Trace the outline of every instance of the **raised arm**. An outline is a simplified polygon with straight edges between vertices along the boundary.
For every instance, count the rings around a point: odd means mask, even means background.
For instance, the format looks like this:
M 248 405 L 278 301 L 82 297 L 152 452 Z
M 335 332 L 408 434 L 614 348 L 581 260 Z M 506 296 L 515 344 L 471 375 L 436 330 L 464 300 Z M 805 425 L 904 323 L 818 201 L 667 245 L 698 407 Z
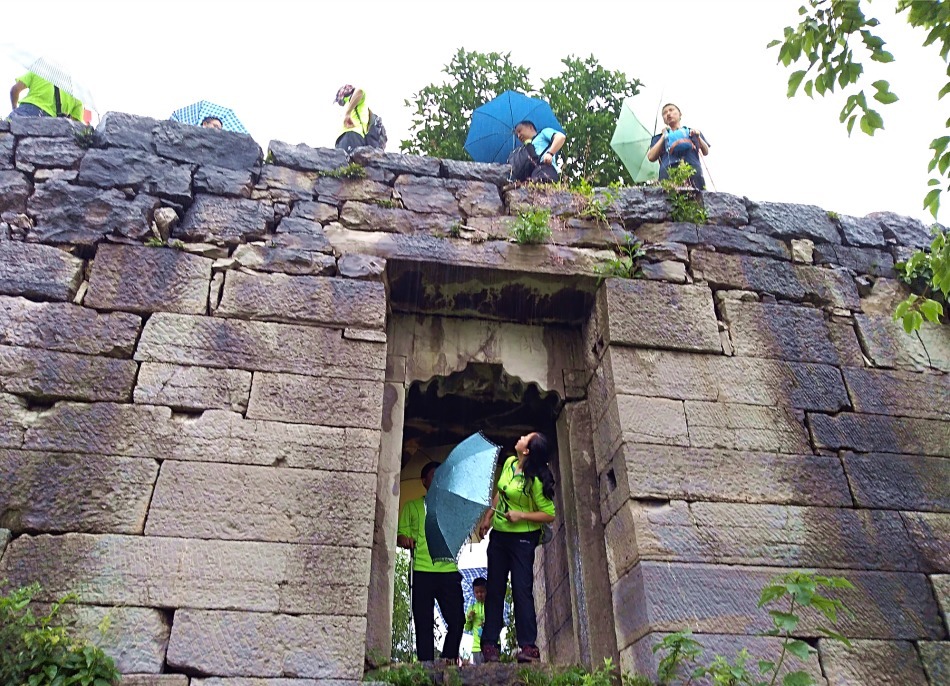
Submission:
M 362 101 L 364 97 L 364 93 L 361 89 L 357 88 L 352 95 L 346 105 L 344 112 L 344 124 L 347 128 L 356 126 L 352 119 L 352 115 L 355 110 Z
M 701 134 L 700 130 L 695 128 L 691 129 L 691 133 L 696 139 L 697 144 L 700 150 L 704 156 L 708 155 L 709 151 L 709 146 Z
M 10 97 L 12 108 L 15 109 L 18 105 L 19 97 L 23 90 L 27 90 L 27 85 L 20 81 L 16 81 L 10 91 Z
M 659 139 L 647 152 L 647 159 L 651 162 L 656 162 L 660 157 L 664 149 L 665 143 L 667 136 L 668 129 L 664 129 Z

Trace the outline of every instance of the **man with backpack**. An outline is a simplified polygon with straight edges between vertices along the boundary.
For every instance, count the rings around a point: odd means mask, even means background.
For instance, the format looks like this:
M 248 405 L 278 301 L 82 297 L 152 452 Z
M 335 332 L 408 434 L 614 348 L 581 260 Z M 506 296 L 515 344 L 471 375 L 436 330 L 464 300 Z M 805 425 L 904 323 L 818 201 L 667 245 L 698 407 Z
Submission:
M 522 142 L 522 148 L 516 148 L 507 159 L 512 168 L 512 180 L 519 181 L 545 182 L 556 183 L 559 179 L 559 172 L 554 159 L 566 141 L 565 134 L 553 128 L 547 127 L 538 132 L 534 123 L 528 119 L 517 123 L 514 129 L 515 136 Z
M 654 135 L 651 141 L 651 146 L 647 153 L 648 160 L 654 162 L 660 160 L 659 180 L 669 179 L 669 169 L 684 161 L 695 170 L 689 180 L 691 185 L 697 190 L 704 190 L 705 186 L 699 154 L 708 155 L 709 145 L 699 129 L 681 126 L 681 110 L 674 104 L 668 103 L 662 107 L 661 113 L 666 127 L 661 134 Z
M 337 91 L 335 101 L 337 105 L 344 106 L 343 132 L 337 138 L 335 147 L 350 152 L 357 147 L 368 146 L 384 149 L 387 141 L 387 136 L 385 128 L 380 117 L 371 111 L 367 105 L 365 92 L 347 83 Z

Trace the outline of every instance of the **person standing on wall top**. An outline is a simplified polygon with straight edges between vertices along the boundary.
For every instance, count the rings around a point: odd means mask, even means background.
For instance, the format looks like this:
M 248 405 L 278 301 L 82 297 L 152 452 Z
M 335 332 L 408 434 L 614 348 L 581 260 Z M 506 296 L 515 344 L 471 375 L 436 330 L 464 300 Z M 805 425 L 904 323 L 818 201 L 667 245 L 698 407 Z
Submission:
M 535 550 L 541 539 L 543 526 L 555 520 L 554 492 L 555 480 L 549 466 L 552 449 L 546 436 L 538 431 L 520 437 L 515 447 L 516 455 L 509 457 L 503 465 L 491 507 L 486 512 L 479 526 L 479 534 L 483 537 L 492 528 L 487 551 L 488 574 L 484 624 L 480 645 L 484 662 L 499 661 L 499 643 L 502 626 L 505 594 L 510 574 L 515 617 L 516 640 L 520 648 L 517 658 L 518 662 L 535 662 L 540 660 L 540 653 L 536 643 L 538 630 L 533 591 Z
M 531 145 L 537 156 L 537 164 L 526 180 L 537 182 L 547 182 L 556 183 L 559 179 L 559 170 L 555 161 L 557 154 L 566 142 L 566 135 L 549 126 L 539 132 L 533 122 L 529 120 L 523 120 L 515 126 L 514 131 L 517 138 L 525 145 Z
M 659 180 L 669 179 L 669 169 L 684 161 L 695 170 L 690 179 L 691 185 L 697 190 L 704 190 L 705 184 L 699 155 L 707 156 L 709 152 L 709 145 L 699 129 L 682 126 L 680 109 L 674 104 L 668 103 L 662 107 L 661 115 L 666 126 L 661 134 L 654 135 L 651 141 L 651 147 L 647 153 L 648 160 L 652 162 L 660 161 Z
M 462 588 L 462 577 L 454 561 L 433 561 L 430 556 L 425 535 L 426 508 L 424 496 L 404 503 L 400 511 L 396 541 L 398 546 L 413 551 L 411 586 L 412 612 L 416 638 L 417 658 L 421 661 L 434 661 L 434 602 L 438 602 L 447 630 L 440 657 L 454 662 L 458 659 L 464 624 L 464 600 Z M 428 491 L 439 463 L 430 461 L 422 468 L 421 477 L 424 488 Z
M 347 83 L 338 90 L 335 99 L 335 103 L 344 107 L 343 130 L 336 140 L 335 147 L 350 152 L 357 147 L 365 145 L 365 138 L 369 128 L 370 116 L 366 96 L 364 91 Z
M 22 117 L 69 117 L 81 122 L 83 118 L 83 103 L 71 95 L 30 71 L 17 79 L 10 91 L 10 96 L 12 108 L 11 116 Z M 25 97 L 19 98 L 24 90 L 29 91 Z

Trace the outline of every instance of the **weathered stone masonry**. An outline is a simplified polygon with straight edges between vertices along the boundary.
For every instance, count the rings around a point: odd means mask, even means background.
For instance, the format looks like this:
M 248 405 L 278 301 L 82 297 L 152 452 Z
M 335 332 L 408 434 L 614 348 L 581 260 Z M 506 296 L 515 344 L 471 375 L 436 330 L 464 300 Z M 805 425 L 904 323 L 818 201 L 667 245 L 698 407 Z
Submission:
M 554 543 L 543 548 L 537 571 L 542 647 L 550 660 L 597 662 L 612 655 L 629 669 L 655 670 L 654 640 L 688 626 L 713 650 L 775 652 L 772 640 L 757 637 L 769 618 L 754 606 L 761 585 L 784 568 L 812 568 L 846 576 L 858 587 L 844 599 L 856 612 L 841 623 L 855 648 L 827 644 L 809 619 L 801 630 L 820 650 L 813 672 L 829 684 L 950 684 L 950 338 L 944 325 L 907 337 L 889 315 L 902 294 L 892 264 L 928 241 L 924 225 L 892 214 L 834 218 L 820 209 L 703 193 L 709 225 L 673 224 L 661 190 L 625 189 L 607 227 L 579 217 L 584 202 L 569 193 L 507 188 L 503 167 L 357 150 L 366 178 L 342 179 L 324 175 L 352 161 L 341 152 L 271 142 L 267 160 L 249 137 L 110 112 L 86 148 L 65 119 L 0 122 L 0 580 L 43 583 L 43 600 L 77 590 L 76 621 L 89 632 L 109 613 L 112 628 L 103 641 L 130 683 L 145 686 L 261 686 L 357 683 L 368 651 L 386 648 L 405 397 L 410 383 L 461 372 L 471 363 L 492 365 L 558 398 L 559 516 Z M 627 231 L 648 248 L 643 280 L 597 279 L 595 273 Z M 551 244 L 523 247 L 507 240 L 508 228 L 521 207 L 551 206 L 555 219 Z M 153 227 L 177 247 L 147 247 Z

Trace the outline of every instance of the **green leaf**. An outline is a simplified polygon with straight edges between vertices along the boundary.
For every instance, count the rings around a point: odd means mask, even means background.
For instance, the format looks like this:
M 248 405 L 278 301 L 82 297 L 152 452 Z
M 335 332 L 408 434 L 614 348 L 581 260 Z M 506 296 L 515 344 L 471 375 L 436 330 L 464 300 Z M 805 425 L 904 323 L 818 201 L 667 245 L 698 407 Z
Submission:
M 794 97 L 806 73 L 804 70 L 800 70 L 791 74 L 788 81 L 787 97 L 789 98 Z
M 817 683 L 813 677 L 804 671 L 797 671 L 795 672 L 790 672 L 783 677 L 782 686 L 813 686 Z
M 772 584 L 765 587 L 762 591 L 758 603 L 758 607 L 762 607 L 768 603 L 780 598 L 784 596 L 787 591 L 784 585 L 776 584 Z
M 924 199 L 923 208 L 930 211 L 936 219 L 939 208 L 939 202 L 942 189 L 938 188 L 935 188 L 928 192 Z
M 943 308 L 940 302 L 927 298 L 919 305 L 919 310 L 927 320 L 935 324 L 939 324 L 940 318 L 943 314 Z
M 940 91 L 938 94 L 938 99 L 941 99 L 949 93 L 950 93 L 950 82 L 948 82 Z
M 852 115 L 848 120 L 847 125 L 847 129 L 849 136 L 852 132 L 853 128 L 857 118 L 857 115 Z
M 923 317 L 918 311 L 909 311 L 903 318 L 902 324 L 905 332 L 909 334 L 919 329 L 923 322 Z
M 758 668 L 761 673 L 764 674 L 774 671 L 776 667 L 775 663 L 771 661 L 765 660 L 758 660 Z
M 787 643 L 786 646 L 787 651 L 794 655 L 801 660 L 805 661 L 815 652 L 813 648 L 803 641 L 799 640 L 792 640 Z
M 871 59 L 878 62 L 885 63 L 889 63 L 895 60 L 891 53 L 887 51 L 882 50 L 872 53 Z
M 873 96 L 875 100 L 884 104 L 891 104 L 898 101 L 898 96 L 893 93 L 888 91 L 884 92 L 879 91 Z
M 793 614 L 773 610 L 768 613 L 772 616 L 774 625 L 780 630 L 787 632 L 793 632 L 799 622 L 799 618 Z
M 782 43 L 782 41 L 777 39 L 771 41 L 766 45 L 767 49 L 770 49 Z

